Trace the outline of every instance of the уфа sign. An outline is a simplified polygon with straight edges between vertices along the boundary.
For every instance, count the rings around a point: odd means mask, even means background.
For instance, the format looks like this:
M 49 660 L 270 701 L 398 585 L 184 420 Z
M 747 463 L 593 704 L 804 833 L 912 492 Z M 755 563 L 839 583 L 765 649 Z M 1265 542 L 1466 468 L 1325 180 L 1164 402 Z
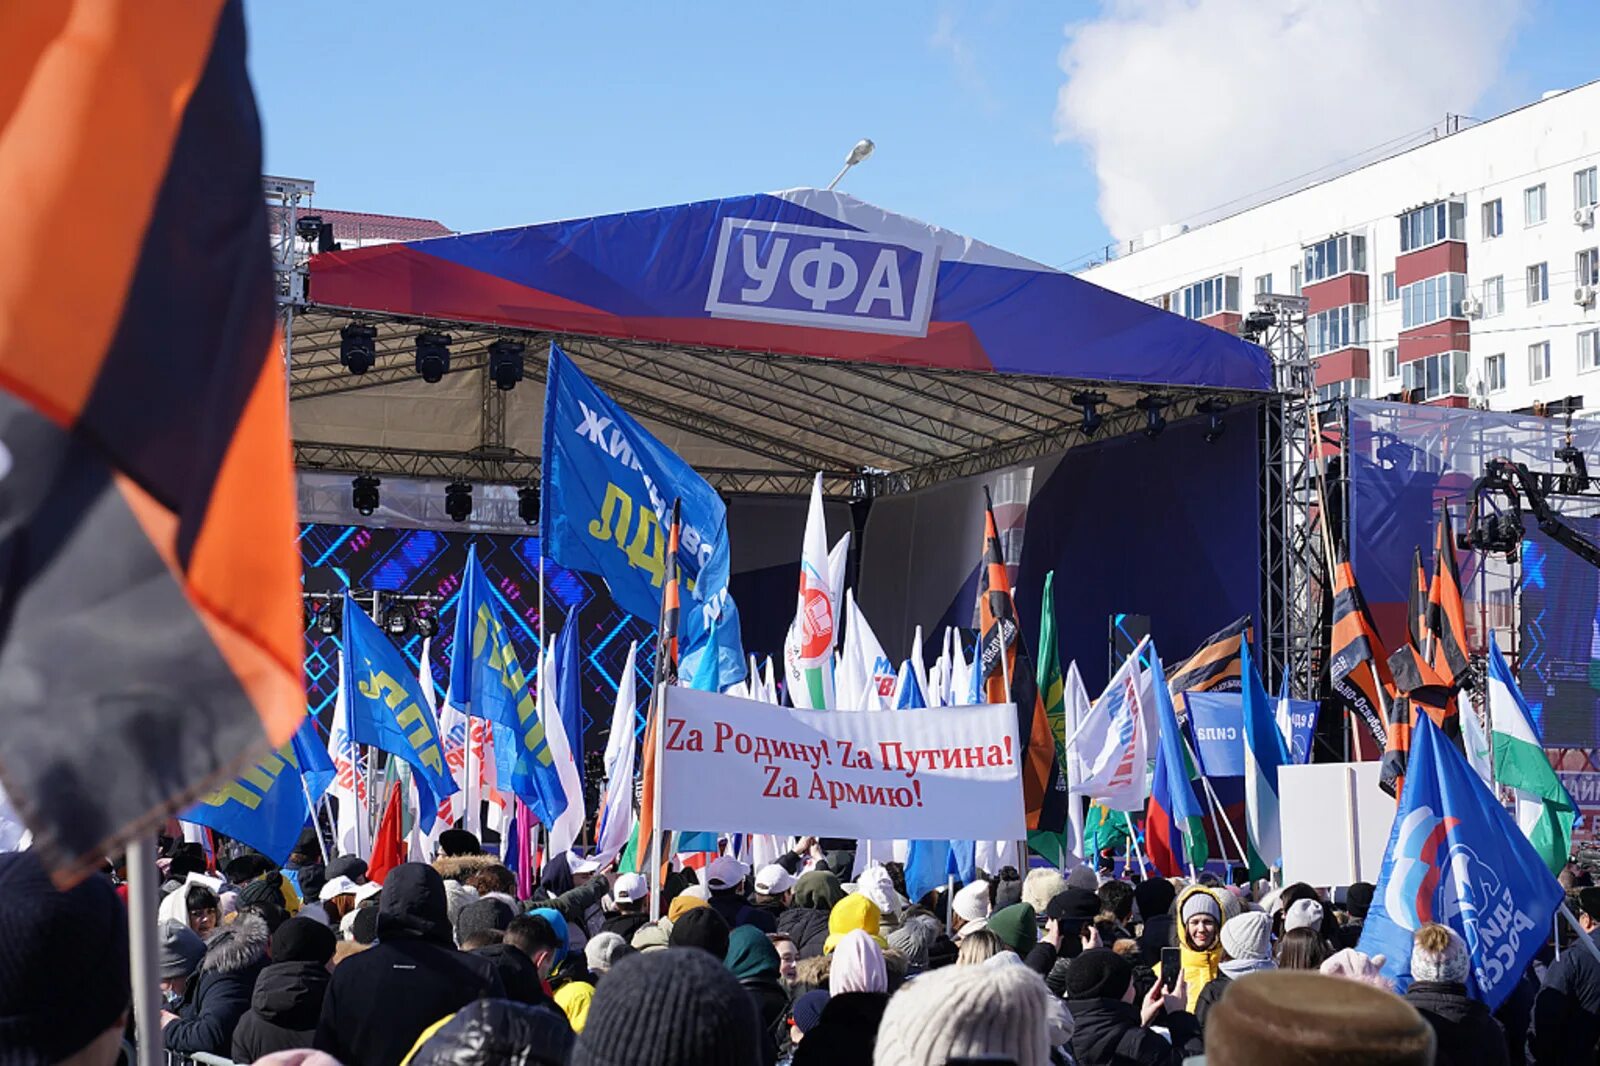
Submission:
M 712 316 L 791 325 L 918 336 L 926 336 L 937 276 L 938 244 L 909 235 L 890 240 L 857 230 L 744 219 L 723 219 L 705 310 Z
M 1015 708 L 1007 704 L 915 711 L 808 711 L 675 687 L 668 690 L 662 736 L 660 821 L 662 828 L 695 831 L 713 830 L 884 839 L 1021 839 L 1026 833 Z

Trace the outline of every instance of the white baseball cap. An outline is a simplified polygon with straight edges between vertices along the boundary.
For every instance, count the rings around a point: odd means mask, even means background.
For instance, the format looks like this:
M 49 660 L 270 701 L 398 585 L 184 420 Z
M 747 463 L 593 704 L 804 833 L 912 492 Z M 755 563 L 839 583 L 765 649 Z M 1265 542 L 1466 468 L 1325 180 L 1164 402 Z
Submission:
M 750 872 L 750 866 L 730 856 L 719 856 L 706 867 L 704 882 L 706 886 L 714 890 L 736 888 Z
M 637 873 L 625 873 L 616 878 L 611 887 L 611 895 L 614 902 L 619 903 L 630 903 L 639 901 L 647 897 L 648 891 L 648 884 L 645 878 Z
M 355 894 L 359 887 L 351 878 L 341 875 L 328 880 L 319 891 L 319 900 L 325 902 L 342 895 Z
M 782 894 L 790 890 L 798 879 L 779 864 L 769 864 L 761 869 L 756 875 L 754 885 L 756 893 L 773 896 Z
M 356 902 L 358 906 L 368 900 L 380 894 L 382 890 L 381 882 L 367 882 L 357 887 L 355 894 Z

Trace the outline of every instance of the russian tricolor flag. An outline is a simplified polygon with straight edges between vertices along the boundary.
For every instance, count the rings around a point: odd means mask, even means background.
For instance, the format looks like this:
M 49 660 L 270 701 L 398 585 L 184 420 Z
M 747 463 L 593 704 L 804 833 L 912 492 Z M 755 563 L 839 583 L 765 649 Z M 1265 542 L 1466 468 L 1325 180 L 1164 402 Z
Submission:
M 1146 811 L 1145 835 L 1148 858 L 1164 876 L 1180 876 L 1189 868 L 1203 865 L 1209 854 L 1201 809 L 1191 782 L 1189 766 L 1161 662 L 1151 645 L 1151 688 L 1155 702 L 1158 745 L 1150 795 Z

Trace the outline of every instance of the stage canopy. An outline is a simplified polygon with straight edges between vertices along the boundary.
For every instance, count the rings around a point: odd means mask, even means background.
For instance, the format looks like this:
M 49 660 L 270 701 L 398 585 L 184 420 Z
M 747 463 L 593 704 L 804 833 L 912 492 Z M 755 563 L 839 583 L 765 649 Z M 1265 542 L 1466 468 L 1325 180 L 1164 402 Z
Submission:
M 292 316 L 291 379 L 297 463 L 305 469 L 518 483 L 536 478 L 546 345 L 553 339 L 591 376 L 727 493 L 799 493 L 821 469 L 834 496 L 903 492 L 1060 451 L 1084 440 L 1076 395 L 1103 392 L 1101 438 L 1144 428 L 1151 400 L 1169 421 L 1258 399 L 1273 386 L 1270 360 L 1258 346 L 995 248 L 835 192 L 803 189 L 321 254 L 309 263 L 309 301 Z M 526 342 L 527 382 L 506 393 L 487 384 L 487 346 L 501 336 Z M 340 364 L 340 329 L 355 320 L 377 327 L 377 359 L 371 371 L 353 376 Z M 416 336 L 431 329 L 451 336 L 451 373 L 430 386 L 415 371 Z

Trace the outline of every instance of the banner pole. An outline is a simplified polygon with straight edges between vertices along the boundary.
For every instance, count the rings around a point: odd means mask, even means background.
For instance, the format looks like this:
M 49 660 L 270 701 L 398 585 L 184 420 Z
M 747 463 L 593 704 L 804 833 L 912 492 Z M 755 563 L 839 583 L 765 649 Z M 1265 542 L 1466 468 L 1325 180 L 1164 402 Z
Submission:
M 661 818 L 661 804 L 664 752 L 664 723 L 666 686 L 676 682 L 676 645 L 678 577 L 677 549 L 680 531 L 681 499 L 675 498 L 672 506 L 662 592 L 661 609 L 658 621 L 651 708 L 647 733 L 652 742 L 651 807 L 650 839 L 648 845 L 651 867 L 649 880 L 654 887 L 651 896 L 652 921 L 660 921 L 664 888 Z M 710 648 L 705 654 L 715 654 Z
M 953 935 L 952 927 L 953 899 L 955 892 L 955 874 L 947 872 L 945 905 L 946 903 L 945 934 L 948 938 Z
M 1221 819 L 1222 824 L 1226 829 L 1241 857 L 1241 862 L 1248 867 L 1248 853 L 1234 829 L 1230 820 L 1225 817 Z M 1213 807 L 1214 812 L 1220 806 L 1220 801 L 1211 787 L 1208 779 L 1202 776 L 1201 781 Z
M 302 773 L 301 778 L 302 793 L 305 797 L 312 827 L 315 833 L 324 864 L 325 866 L 331 858 L 326 842 L 323 837 L 320 825 L 318 823 L 318 812 L 317 807 L 312 801 Z
M 1560 906 L 1559 911 L 1560 915 L 1565 918 L 1576 935 L 1576 939 L 1598 960 L 1600 960 L 1600 950 L 1588 934 L 1584 932 L 1564 901 Z
M 1203 769 L 1203 765 L 1194 747 L 1190 745 L 1188 737 L 1179 726 L 1179 735 L 1187 756 L 1195 765 L 1202 783 L 1202 791 L 1211 816 L 1214 830 L 1225 866 L 1231 865 L 1231 859 L 1227 853 L 1223 837 L 1221 821 L 1218 814 L 1218 803 Z M 1248 866 L 1248 859 L 1241 849 L 1241 863 Z M 1231 832 L 1231 822 L 1229 826 Z
M 546 663 L 546 630 L 544 616 L 546 592 L 545 562 L 543 548 L 541 518 L 541 532 L 538 561 L 538 675 L 535 681 L 535 698 L 538 704 L 538 712 L 542 720 L 546 709 L 542 702 L 544 687 L 542 674 Z M 528 836 L 528 852 L 531 864 L 536 853 L 533 844 L 531 819 L 519 820 L 519 832 Z M 531 878 L 537 884 L 538 878 Z
M 158 1009 L 160 991 L 159 948 L 157 925 L 158 888 L 156 882 L 156 865 L 152 840 L 142 832 L 129 839 L 125 858 L 129 889 L 129 937 L 132 1002 L 136 1039 L 137 1066 L 158 1066 L 163 1060 L 163 1038 Z

